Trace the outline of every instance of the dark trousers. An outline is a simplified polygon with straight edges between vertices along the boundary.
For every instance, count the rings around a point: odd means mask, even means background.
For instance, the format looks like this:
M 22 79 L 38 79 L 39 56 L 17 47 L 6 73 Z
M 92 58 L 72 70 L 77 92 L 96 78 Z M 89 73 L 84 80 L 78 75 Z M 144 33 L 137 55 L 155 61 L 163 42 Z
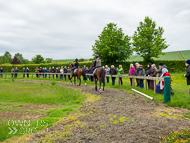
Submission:
M 70 75 L 68 75 L 68 79 L 70 80 Z
M 1 74 L 1 77 L 3 77 L 3 74 Z
M 66 75 L 64 75 L 65 81 L 66 79 Z
M 139 83 L 140 88 L 144 88 L 144 80 L 141 80 L 140 78 Z
M 15 77 L 17 77 L 17 74 L 15 74 Z
M 119 77 L 119 85 L 121 83 L 122 86 L 123 84 L 122 77 Z
M 137 84 L 137 88 L 139 85 L 139 79 L 136 79 Z
M 89 79 L 90 81 L 91 79 L 89 75 L 88 74 L 87 76 Z
M 115 81 L 116 77 L 112 77 L 112 85 L 115 85 Z
M 106 77 L 107 81 L 108 84 L 109 82 L 109 77 Z
M 38 77 L 38 74 L 36 74 L 36 77 Z
M 27 74 L 27 78 L 29 78 L 29 74 Z
M 90 76 L 91 81 L 95 81 L 94 80 L 93 76 Z
M 13 74 L 11 74 L 11 78 L 13 78 Z
M 130 78 L 130 81 L 132 87 L 132 78 Z
M 56 78 L 58 79 L 58 74 L 56 74 Z

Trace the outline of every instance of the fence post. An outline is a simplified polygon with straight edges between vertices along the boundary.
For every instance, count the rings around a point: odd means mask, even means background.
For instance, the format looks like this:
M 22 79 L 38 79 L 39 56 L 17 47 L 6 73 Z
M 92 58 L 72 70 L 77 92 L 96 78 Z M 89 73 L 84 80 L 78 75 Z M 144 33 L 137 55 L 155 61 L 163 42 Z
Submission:
M 165 76 L 164 79 L 164 102 L 166 103 L 171 101 L 171 90 L 170 87 L 171 89 L 170 84 L 170 77 L 169 76 Z
M 156 94 L 156 80 L 154 80 L 154 94 Z
M 33 72 L 32 74 L 32 79 L 33 77 Z
M 6 77 L 6 72 L 5 74 L 5 79 Z
M 132 78 L 132 86 L 134 89 L 134 78 Z
M 119 86 L 120 85 L 119 82 L 119 74 L 117 77 L 117 85 Z
M 147 90 L 147 79 L 145 79 L 145 90 Z

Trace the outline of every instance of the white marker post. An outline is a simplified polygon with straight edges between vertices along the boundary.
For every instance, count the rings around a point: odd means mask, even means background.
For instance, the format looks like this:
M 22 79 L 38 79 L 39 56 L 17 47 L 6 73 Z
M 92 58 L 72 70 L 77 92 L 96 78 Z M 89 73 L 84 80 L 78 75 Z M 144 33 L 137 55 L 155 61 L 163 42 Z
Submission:
M 151 97 L 145 94 L 134 89 L 131 89 L 134 91 L 152 100 L 153 100 L 153 97 Z

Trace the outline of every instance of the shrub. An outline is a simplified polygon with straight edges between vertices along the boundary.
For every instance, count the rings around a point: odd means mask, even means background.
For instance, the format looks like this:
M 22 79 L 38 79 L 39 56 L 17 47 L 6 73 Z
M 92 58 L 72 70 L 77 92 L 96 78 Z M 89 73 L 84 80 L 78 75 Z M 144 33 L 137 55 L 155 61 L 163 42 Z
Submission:
M 52 84 L 50 85 L 56 85 L 58 83 L 54 81 L 50 83 Z

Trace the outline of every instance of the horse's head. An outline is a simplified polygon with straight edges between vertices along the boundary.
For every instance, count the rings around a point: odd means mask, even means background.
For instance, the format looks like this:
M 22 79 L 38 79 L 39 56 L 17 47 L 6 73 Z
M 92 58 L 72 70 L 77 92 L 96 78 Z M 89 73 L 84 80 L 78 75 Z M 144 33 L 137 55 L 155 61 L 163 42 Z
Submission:
M 71 70 L 72 66 L 72 63 L 69 63 L 69 67 Z
M 91 70 L 94 66 L 95 68 L 95 61 L 92 61 L 92 63 L 90 67 Z

